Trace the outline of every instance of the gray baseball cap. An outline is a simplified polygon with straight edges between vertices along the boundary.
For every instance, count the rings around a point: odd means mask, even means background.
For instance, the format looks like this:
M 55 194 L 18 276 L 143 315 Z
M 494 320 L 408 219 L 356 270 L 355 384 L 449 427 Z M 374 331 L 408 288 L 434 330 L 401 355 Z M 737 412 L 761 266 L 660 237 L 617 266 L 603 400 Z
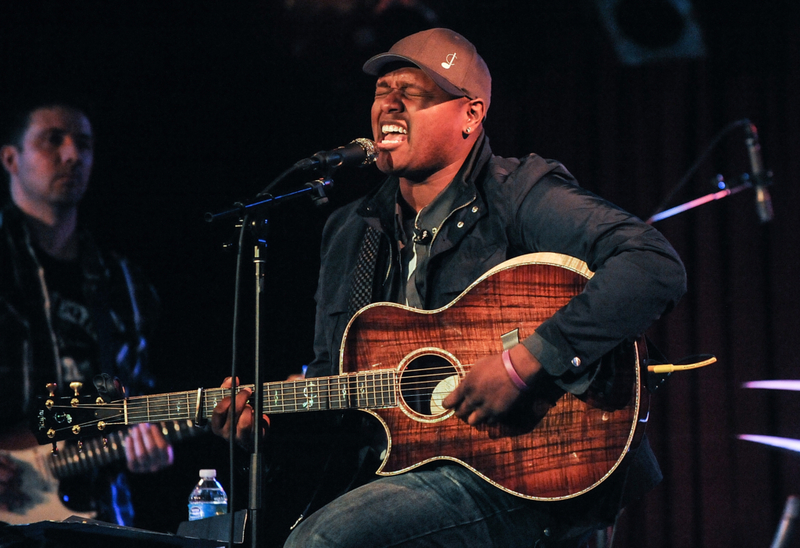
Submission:
M 471 99 L 480 98 L 485 101 L 487 111 L 491 98 L 491 77 L 488 67 L 477 51 L 473 44 L 461 35 L 451 30 L 443 28 L 435 28 L 413 34 L 400 40 L 393 45 L 388 52 L 373 56 L 362 66 L 365 73 L 377 76 L 387 64 L 395 62 L 406 62 L 417 66 L 444 90 L 455 96 L 464 96 Z

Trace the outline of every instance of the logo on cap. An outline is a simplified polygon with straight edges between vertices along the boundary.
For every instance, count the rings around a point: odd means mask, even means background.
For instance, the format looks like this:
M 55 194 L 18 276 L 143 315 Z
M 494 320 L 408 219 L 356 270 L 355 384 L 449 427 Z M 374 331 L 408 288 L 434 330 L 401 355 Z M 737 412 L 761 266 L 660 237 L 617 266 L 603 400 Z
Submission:
M 453 53 L 446 56 L 446 61 L 441 63 L 441 66 L 445 69 L 449 69 L 454 63 L 456 59 L 456 53 Z

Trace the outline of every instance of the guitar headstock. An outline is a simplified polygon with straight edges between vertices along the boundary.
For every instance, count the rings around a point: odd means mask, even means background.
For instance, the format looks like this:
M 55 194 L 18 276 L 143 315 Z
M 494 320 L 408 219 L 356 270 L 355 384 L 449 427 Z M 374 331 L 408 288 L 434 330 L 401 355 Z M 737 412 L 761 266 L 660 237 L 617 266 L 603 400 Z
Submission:
M 51 383 L 46 386 L 50 395 L 38 397 L 38 406 L 32 429 L 38 443 L 42 445 L 70 439 L 76 439 L 106 435 L 125 426 L 124 401 L 108 402 L 97 396 L 79 394 L 82 383 L 71 383 L 70 387 L 74 393 L 70 396 L 56 396 L 56 383 Z

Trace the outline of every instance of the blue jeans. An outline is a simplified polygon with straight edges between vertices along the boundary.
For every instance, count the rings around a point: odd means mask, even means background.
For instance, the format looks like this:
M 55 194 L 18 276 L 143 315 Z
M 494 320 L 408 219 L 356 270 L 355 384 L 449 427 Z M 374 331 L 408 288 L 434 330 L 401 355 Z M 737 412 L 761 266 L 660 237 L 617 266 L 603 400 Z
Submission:
M 415 470 L 398 476 L 382 477 L 343 495 L 311 515 L 294 530 L 284 545 L 288 548 L 348 547 L 357 548 L 406 547 L 466 547 L 531 548 L 583 546 L 592 532 L 604 524 L 578 525 L 570 513 L 559 512 L 548 502 L 534 502 L 506 493 L 457 464 L 445 463 L 434 467 Z

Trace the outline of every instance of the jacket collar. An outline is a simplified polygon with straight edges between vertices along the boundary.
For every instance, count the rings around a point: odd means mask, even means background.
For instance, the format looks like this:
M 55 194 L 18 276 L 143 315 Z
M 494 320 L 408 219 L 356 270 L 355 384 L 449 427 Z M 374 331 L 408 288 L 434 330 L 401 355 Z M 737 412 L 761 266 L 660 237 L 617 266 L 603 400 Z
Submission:
M 358 210 L 358 214 L 365 218 L 366 222 L 375 228 L 390 231 L 394 224 L 395 207 L 399 185 L 399 177 L 390 174 L 378 188 L 366 195 Z M 462 187 L 455 195 L 462 196 L 467 195 L 476 196 L 476 182 L 486 168 L 492 155 L 488 137 L 484 134 L 476 143 L 454 179 L 451 183 Z

